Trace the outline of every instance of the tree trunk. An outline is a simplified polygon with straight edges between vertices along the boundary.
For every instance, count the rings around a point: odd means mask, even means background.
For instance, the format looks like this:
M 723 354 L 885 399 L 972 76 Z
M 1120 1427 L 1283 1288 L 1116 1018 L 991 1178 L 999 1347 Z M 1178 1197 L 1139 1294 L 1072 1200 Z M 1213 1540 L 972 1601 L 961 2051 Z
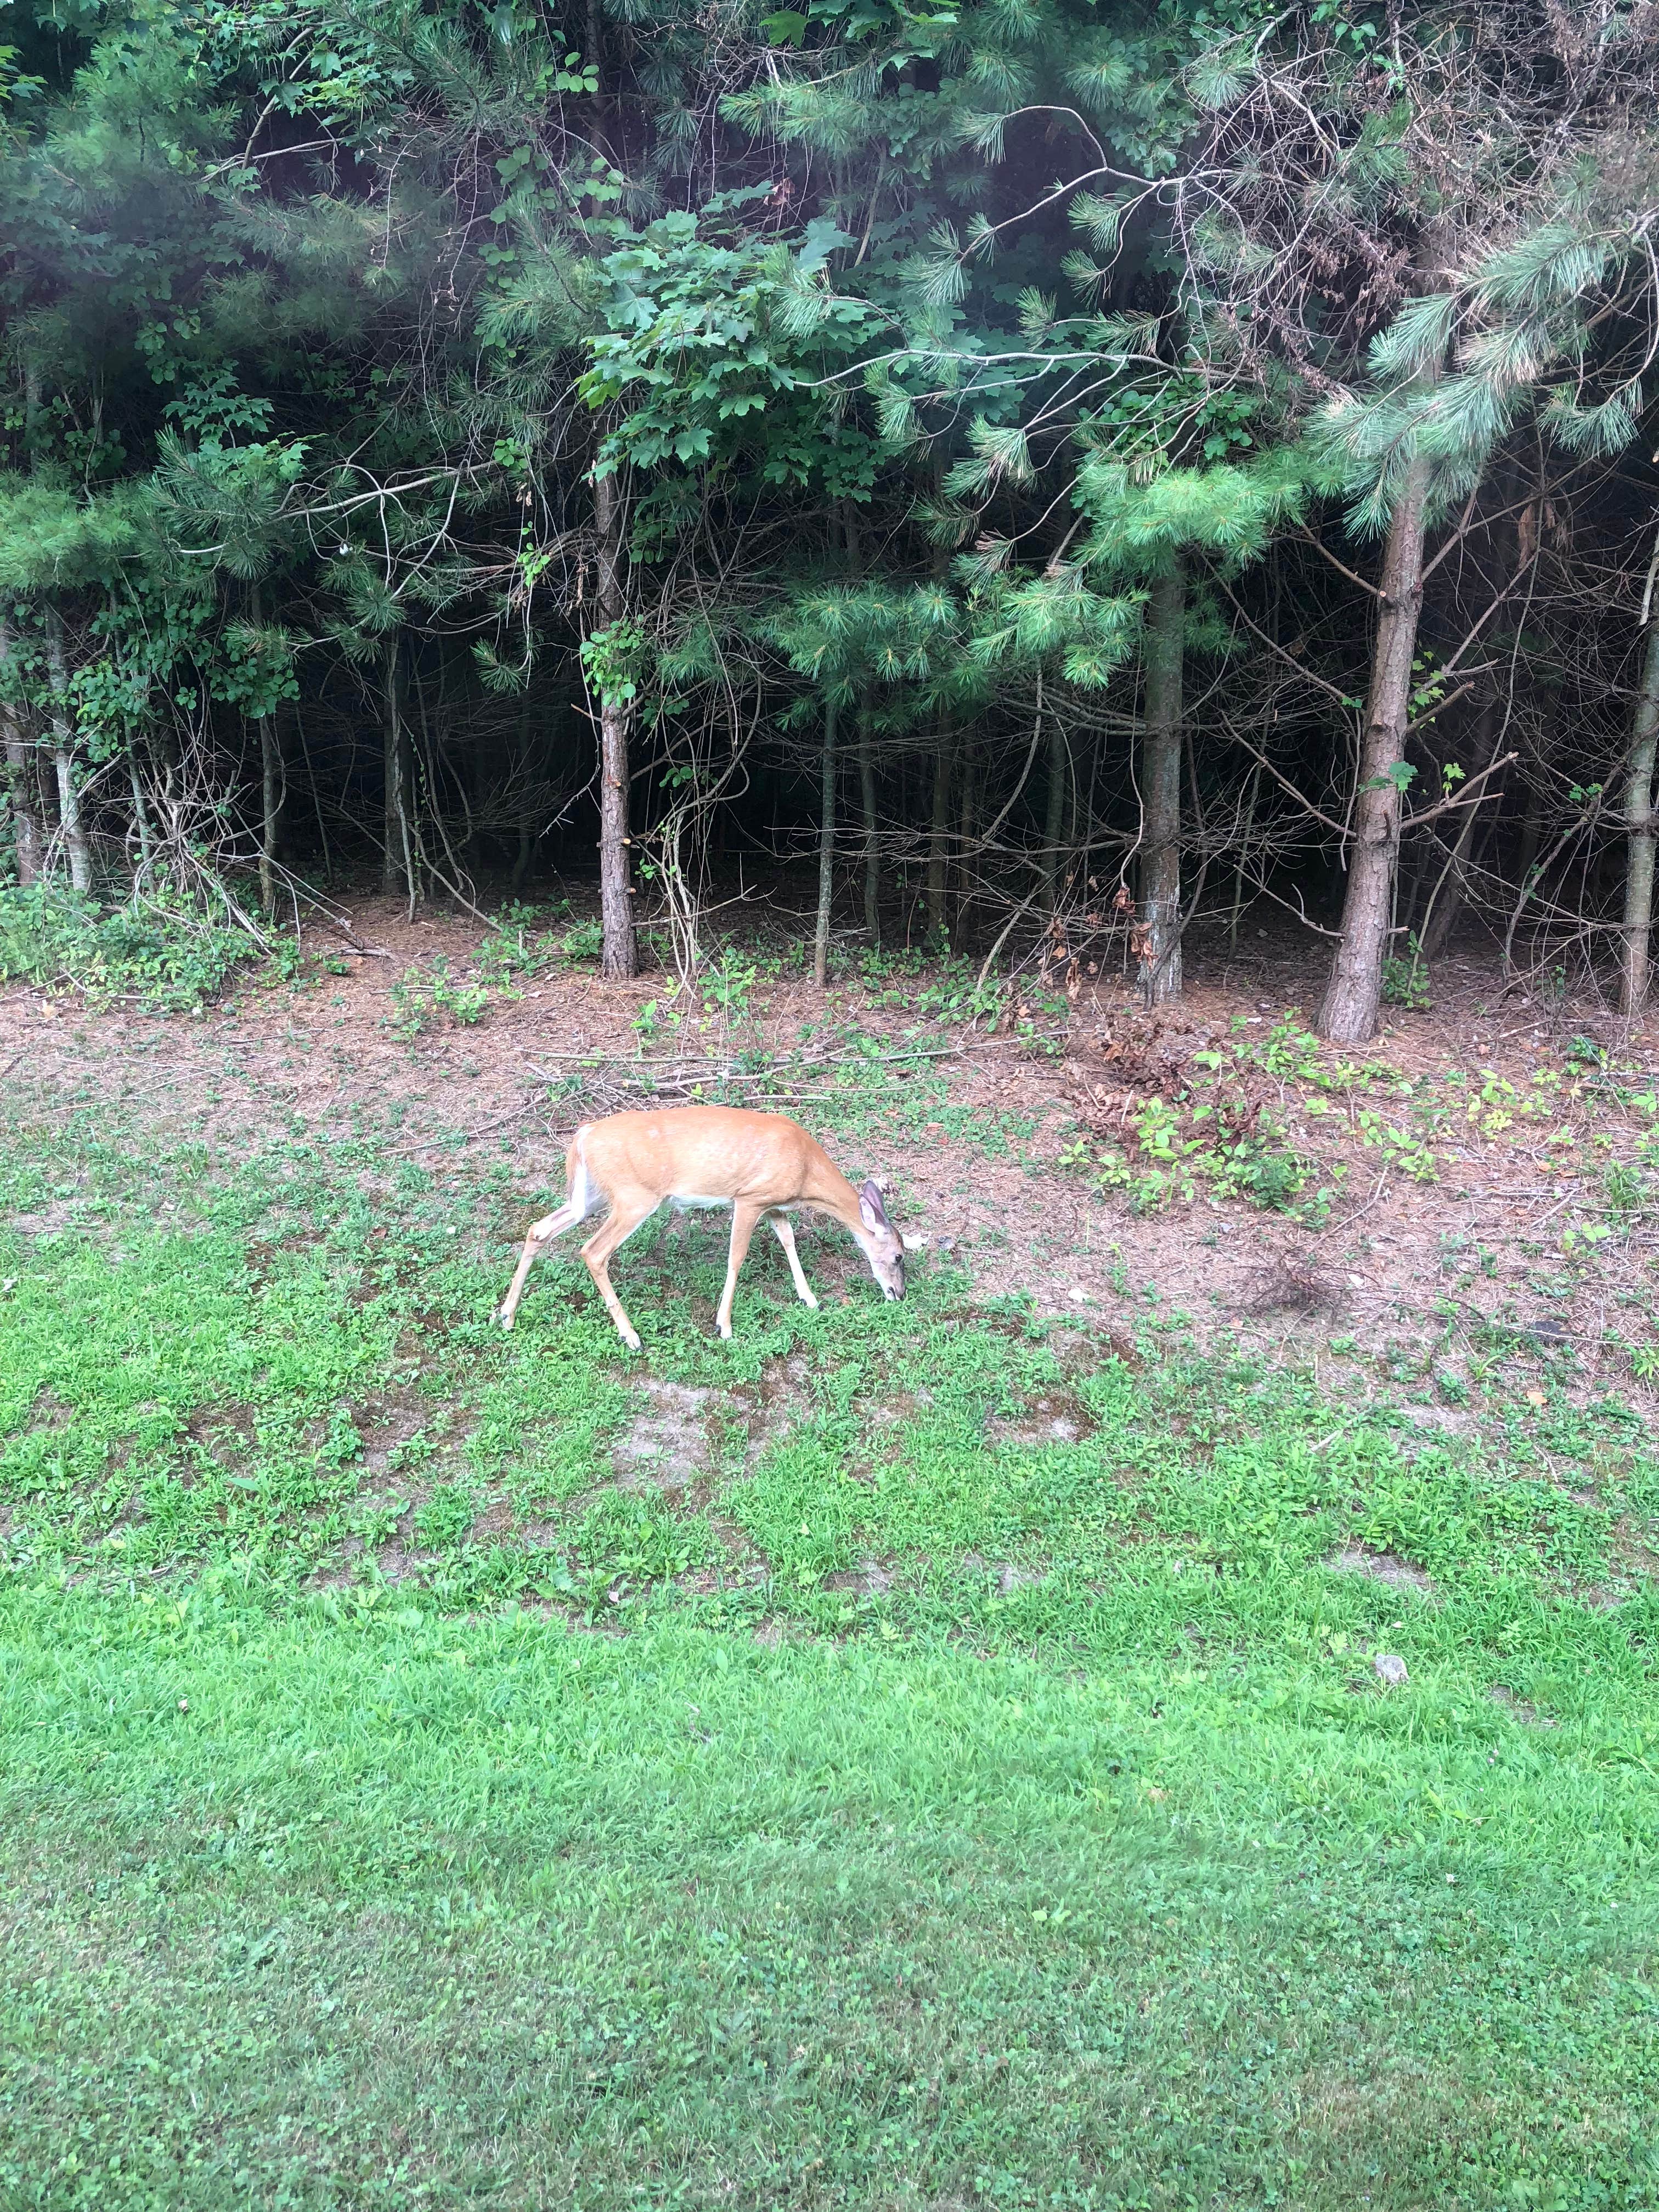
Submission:
M 55 606 L 48 605 L 46 615 L 47 659 L 52 699 L 52 721 L 60 823 L 69 860 L 71 884 L 76 892 L 89 895 L 92 889 L 91 856 L 75 780 L 69 714 L 69 690 L 61 617 Z
M 15 859 L 20 886 L 30 887 L 40 879 L 43 839 L 33 750 L 24 738 L 22 710 L 15 702 L 0 696 L 0 736 L 3 739 L 6 789 L 14 823 Z M 0 668 L 10 661 L 10 626 L 0 617 Z
M 948 945 L 947 885 L 951 787 L 953 758 L 949 735 L 941 732 L 935 748 L 932 818 L 926 884 L 927 935 L 931 945 Z
M 51 722 L 61 831 L 67 853 L 72 887 L 78 892 L 89 895 L 92 884 L 91 860 L 75 782 L 69 714 L 69 691 L 62 617 L 57 605 L 48 599 L 44 608 L 47 665 L 52 701 Z M 35 441 L 40 406 L 40 368 L 31 362 L 25 368 L 25 443 L 32 474 L 38 474 L 40 464 Z
M 136 750 L 128 750 L 129 780 L 140 855 L 137 884 L 147 884 L 153 876 L 155 865 L 154 842 L 147 805 L 144 799 Z
M 834 701 L 824 702 L 822 753 L 818 896 L 814 945 L 814 981 L 819 991 L 828 988 L 828 963 L 834 888 L 834 859 L 836 809 L 836 752 L 837 711 Z
M 1656 836 L 1659 817 L 1656 816 L 1655 767 L 1659 747 L 1659 619 L 1651 619 L 1635 718 L 1634 736 L 1624 798 L 1627 854 L 1620 1001 L 1621 1012 L 1631 1018 L 1643 1012 L 1648 1000 Z
M 1177 555 L 1168 574 L 1156 580 L 1147 609 L 1140 780 L 1143 820 L 1139 906 L 1140 959 L 1138 980 L 1146 1004 L 1158 1005 L 1178 996 L 1182 989 L 1181 930 L 1181 781 L 1183 754 L 1182 738 L 1185 583 L 1184 567 Z
M 20 733 L 15 709 L 7 714 L 4 747 L 8 792 L 14 820 L 15 864 L 19 884 L 25 888 L 37 884 L 40 878 L 43 842 L 36 782 L 29 749 Z
M 867 698 L 860 705 L 858 726 L 858 750 L 865 845 L 864 915 L 865 933 L 872 949 L 880 947 L 880 867 L 876 782 L 871 739 L 871 712 Z
M 383 710 L 383 890 L 388 896 L 404 892 L 412 906 L 419 890 L 412 863 L 408 814 L 407 752 L 402 710 L 400 641 L 394 633 L 386 647 Z
M 602 927 L 601 975 L 614 979 L 631 978 L 638 973 L 638 951 L 632 901 L 629 750 L 632 706 L 602 691 L 600 702 L 600 860 Z M 606 628 L 618 624 L 625 612 L 623 574 L 623 540 L 622 503 L 614 474 L 594 481 L 595 523 L 599 539 L 599 605 Z
M 1316 1025 L 1322 1036 L 1338 1044 L 1364 1043 L 1376 1034 L 1392 915 L 1402 792 L 1396 773 L 1404 759 L 1413 664 L 1421 598 L 1428 463 L 1413 459 L 1389 530 L 1382 578 L 1382 601 L 1352 817 L 1352 844 L 1339 949 Z

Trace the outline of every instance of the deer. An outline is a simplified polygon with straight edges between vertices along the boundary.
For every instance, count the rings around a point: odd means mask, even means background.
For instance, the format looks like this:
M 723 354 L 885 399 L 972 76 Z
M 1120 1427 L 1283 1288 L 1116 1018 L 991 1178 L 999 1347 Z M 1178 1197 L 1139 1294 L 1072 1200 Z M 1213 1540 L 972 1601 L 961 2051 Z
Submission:
M 731 1206 L 732 1214 L 726 1279 L 716 1316 L 719 1335 L 730 1340 L 735 1285 L 756 1225 L 769 1219 L 786 1256 L 798 1297 L 811 1309 L 819 1304 L 801 1268 L 789 1214 L 803 1206 L 838 1221 L 857 1241 L 886 1300 L 897 1300 L 905 1291 L 904 1251 L 921 1240 L 903 1238 L 889 1221 L 879 1186 L 869 1178 L 856 1190 L 803 1127 L 781 1115 L 709 1105 L 619 1113 L 577 1127 L 566 1154 L 566 1203 L 529 1228 L 510 1287 L 495 1318 L 511 1331 L 528 1274 L 551 1241 L 609 1206 L 608 1218 L 581 1249 L 582 1258 L 624 1344 L 637 1352 L 641 1343 L 609 1279 L 609 1261 L 623 1242 L 666 1202 L 676 1213 Z

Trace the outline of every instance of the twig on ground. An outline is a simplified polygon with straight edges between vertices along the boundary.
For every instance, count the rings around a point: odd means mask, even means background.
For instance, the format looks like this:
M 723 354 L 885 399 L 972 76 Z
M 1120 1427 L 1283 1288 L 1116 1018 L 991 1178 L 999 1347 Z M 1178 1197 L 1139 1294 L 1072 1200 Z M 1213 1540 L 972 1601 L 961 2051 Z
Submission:
M 1313 1238 L 1310 1249 L 1323 1242 L 1326 1238 L 1350 1227 L 1374 1206 L 1382 1194 L 1387 1180 L 1389 1170 L 1385 1164 L 1370 1198 L 1358 1209 L 1342 1222 L 1329 1225 Z

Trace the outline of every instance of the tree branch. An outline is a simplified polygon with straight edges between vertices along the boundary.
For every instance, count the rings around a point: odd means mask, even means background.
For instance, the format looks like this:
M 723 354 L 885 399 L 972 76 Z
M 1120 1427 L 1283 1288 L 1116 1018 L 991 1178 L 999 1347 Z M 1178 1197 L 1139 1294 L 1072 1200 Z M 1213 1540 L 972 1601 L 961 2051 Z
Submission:
M 1448 812 L 1480 801 L 1474 797 L 1474 787 L 1520 757 L 1518 750 L 1510 750 L 1466 781 L 1460 791 L 1420 813 L 1406 817 L 1400 825 L 1401 834 L 1432 821 Z M 1495 795 L 1489 793 L 1481 794 L 1481 799 Z

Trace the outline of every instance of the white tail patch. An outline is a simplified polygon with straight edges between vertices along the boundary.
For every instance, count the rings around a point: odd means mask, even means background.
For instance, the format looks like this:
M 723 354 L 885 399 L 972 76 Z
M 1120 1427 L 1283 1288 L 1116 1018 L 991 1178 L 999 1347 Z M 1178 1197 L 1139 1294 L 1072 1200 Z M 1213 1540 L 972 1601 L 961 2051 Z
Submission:
M 585 1141 L 588 1125 L 583 1125 L 576 1133 L 573 1145 L 575 1164 L 568 1194 L 567 1206 L 578 1223 L 585 1221 L 599 1210 L 605 1202 L 605 1194 L 596 1186 L 588 1169 L 585 1153 Z

